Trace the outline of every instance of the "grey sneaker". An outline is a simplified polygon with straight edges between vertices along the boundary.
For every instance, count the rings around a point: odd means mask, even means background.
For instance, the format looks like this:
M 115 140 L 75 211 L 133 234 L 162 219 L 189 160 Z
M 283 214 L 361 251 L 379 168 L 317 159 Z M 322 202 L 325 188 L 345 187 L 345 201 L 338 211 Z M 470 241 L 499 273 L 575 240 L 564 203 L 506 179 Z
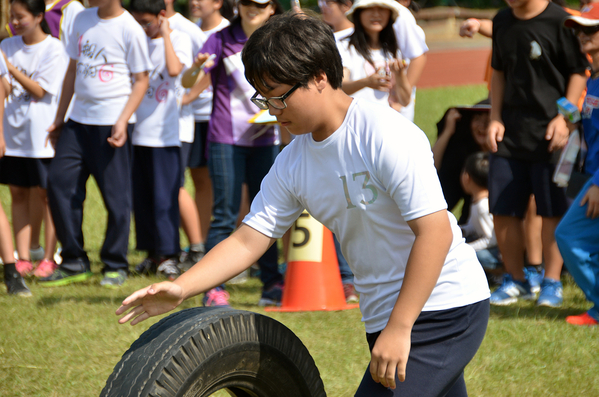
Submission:
M 205 253 L 200 251 L 191 251 L 187 252 L 183 251 L 179 257 L 178 265 L 179 269 L 183 272 L 188 270 L 194 265 L 202 259 Z
M 177 261 L 173 258 L 164 259 L 158 266 L 157 271 L 157 275 L 162 275 L 171 281 L 173 281 L 180 275 L 180 271 L 177 265 Z
M 115 271 L 109 271 L 104 274 L 104 277 L 100 283 L 101 286 L 108 288 L 117 288 L 122 286 L 126 281 L 128 277 L 127 273 L 124 269 L 119 269 Z

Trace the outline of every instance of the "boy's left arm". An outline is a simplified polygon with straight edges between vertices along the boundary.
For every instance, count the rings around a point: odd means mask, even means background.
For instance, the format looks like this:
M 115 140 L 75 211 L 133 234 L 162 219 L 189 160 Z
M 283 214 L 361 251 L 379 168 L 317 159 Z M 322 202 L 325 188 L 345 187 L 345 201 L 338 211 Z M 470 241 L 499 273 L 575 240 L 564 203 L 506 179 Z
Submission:
M 125 143 L 127 139 L 127 128 L 129 120 L 140 104 L 149 86 L 149 76 L 148 71 L 145 71 L 133 74 L 134 82 L 132 86 L 132 91 L 124 108 L 116 123 L 112 126 L 111 136 L 107 140 L 112 147 L 122 147 Z
M 550 141 L 548 149 L 551 152 L 561 149 L 566 145 L 570 132 L 568 125 L 563 115 L 559 114 L 552 120 L 551 120 L 547 128 L 545 139 Z M 583 73 L 575 73 L 570 76 L 565 96 L 570 102 L 575 104 L 578 103 L 582 93 L 586 86 L 587 76 Z
M 176 53 L 172 42 L 170 38 L 170 34 L 172 30 L 169 25 L 168 18 L 161 15 L 159 18 L 160 30 L 164 41 L 165 55 L 165 62 L 167 71 L 170 77 L 174 77 L 178 76 L 182 71 L 184 67 L 183 63 L 179 59 Z
M 447 211 L 444 209 L 407 222 L 416 237 L 410 253 L 401 290 L 388 322 L 378 338 L 372 351 L 370 370 L 373 379 L 386 387 L 395 388 L 395 375 L 396 371 L 400 381 L 404 382 L 406 375 L 406 367 L 411 345 L 411 332 L 413 325 L 431 294 L 437 282 L 453 239 L 453 235 Z

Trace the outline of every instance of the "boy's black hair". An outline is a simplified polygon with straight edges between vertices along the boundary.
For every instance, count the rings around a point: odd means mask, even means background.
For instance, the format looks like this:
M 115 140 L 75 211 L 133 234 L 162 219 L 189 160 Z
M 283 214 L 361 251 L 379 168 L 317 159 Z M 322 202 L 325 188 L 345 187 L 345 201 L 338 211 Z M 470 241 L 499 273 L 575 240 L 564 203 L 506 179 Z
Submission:
M 477 152 L 470 155 L 466 160 L 464 164 L 463 172 L 469 175 L 473 182 L 477 185 L 484 188 L 488 188 L 489 160 L 489 154 L 485 152 Z
M 331 28 L 327 24 L 311 15 L 297 13 L 290 11 L 282 15 L 271 17 L 264 25 L 253 33 L 245 44 L 242 53 L 242 58 L 245 68 L 245 76 L 249 83 L 255 87 L 271 88 L 265 82 L 266 77 L 279 84 L 295 85 L 299 83 L 302 87 L 306 87 L 312 80 L 322 72 L 326 73 L 329 83 L 333 89 L 341 88 L 343 73 L 342 63 Z
M 166 10 L 166 8 L 164 0 L 131 0 L 129 4 L 129 11 L 131 12 L 144 13 L 148 13 L 157 16 L 161 11 Z
M 34 16 L 38 16 L 42 13 L 42 20 L 40 24 L 43 32 L 47 34 L 52 34 L 45 18 L 46 5 L 44 0 L 10 0 L 10 4 L 14 4 L 17 3 L 21 5 L 30 13 Z
M 374 67 L 374 63 L 372 59 L 370 46 L 368 42 L 368 38 L 361 23 L 360 16 L 364 9 L 365 8 L 357 8 L 353 14 L 353 22 L 355 27 L 354 31 L 349 38 L 349 44 L 354 46 L 357 52 Z M 393 24 L 396 19 L 391 15 L 387 24 L 379 34 L 379 39 L 384 55 L 391 58 L 395 58 L 397 56 L 398 46 Z

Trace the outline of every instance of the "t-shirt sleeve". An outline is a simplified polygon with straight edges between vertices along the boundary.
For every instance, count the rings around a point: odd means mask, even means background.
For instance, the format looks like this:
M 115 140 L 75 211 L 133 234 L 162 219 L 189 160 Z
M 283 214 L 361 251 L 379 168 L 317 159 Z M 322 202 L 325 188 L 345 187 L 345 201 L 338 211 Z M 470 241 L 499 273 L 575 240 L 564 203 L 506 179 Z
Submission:
M 52 38 L 52 42 L 45 51 L 43 58 L 31 78 L 36 82 L 48 93 L 55 96 L 60 92 L 64 76 L 66 71 L 68 60 L 61 42 L 56 39 Z
M 187 34 L 182 33 L 174 36 L 172 42 L 174 50 L 180 62 L 184 65 L 184 70 L 190 67 L 192 63 L 192 45 L 191 40 Z
M 252 202 L 250 212 L 243 220 L 244 223 L 265 235 L 271 238 L 280 238 L 290 228 L 301 213 L 304 208 L 293 193 L 288 183 L 290 178 L 285 171 L 287 167 L 283 165 L 285 156 L 283 151 L 277 158 L 275 162 L 268 174 L 262 181 L 260 190 Z
M 403 14 L 398 17 L 393 25 L 394 30 L 398 47 L 401 52 L 404 59 L 414 59 L 422 55 L 428 51 L 428 46 L 426 45 L 425 34 L 422 28 L 418 25 L 408 9 L 409 16 L 408 14 Z
M 131 25 L 129 32 L 129 39 L 126 47 L 127 51 L 126 56 L 126 62 L 132 74 L 148 71 L 152 69 L 152 64 L 149 55 L 147 40 L 147 38 L 143 30 L 139 24 L 136 23 Z
M 563 54 L 560 58 L 566 62 L 567 73 L 571 75 L 585 72 L 589 66 L 589 63 L 585 55 L 580 50 L 580 45 L 572 30 L 563 26 L 561 27 L 559 37 L 560 43 L 559 47 Z
M 73 30 L 74 21 L 77 15 L 86 8 L 77 0 L 73 0 L 64 8 L 60 32 L 59 34 L 60 36 L 59 38 L 65 47 L 65 49 L 68 45 L 68 40 Z
M 502 38 L 497 33 L 498 25 L 500 25 L 500 22 L 496 16 L 493 20 L 492 35 L 492 47 L 491 66 L 494 70 L 503 71 L 503 62 L 501 56 L 500 50 L 497 41 Z
M 425 135 L 419 128 L 405 120 L 398 120 L 398 123 L 390 123 L 394 127 L 388 126 L 377 143 L 373 151 L 376 155 L 375 160 L 377 176 L 397 205 L 404 219 L 410 221 L 447 208 L 441 187 L 433 161 L 433 157 L 429 142 Z
M 79 56 L 78 46 L 79 38 L 76 27 L 80 23 L 83 21 L 84 16 L 87 13 L 79 12 L 74 19 L 69 32 L 68 33 L 68 37 L 65 41 L 65 48 L 68 56 L 72 59 L 78 60 Z
M 7 65 L 5 61 L 4 56 L 0 56 L 0 77 L 2 77 L 8 74 L 8 70 Z

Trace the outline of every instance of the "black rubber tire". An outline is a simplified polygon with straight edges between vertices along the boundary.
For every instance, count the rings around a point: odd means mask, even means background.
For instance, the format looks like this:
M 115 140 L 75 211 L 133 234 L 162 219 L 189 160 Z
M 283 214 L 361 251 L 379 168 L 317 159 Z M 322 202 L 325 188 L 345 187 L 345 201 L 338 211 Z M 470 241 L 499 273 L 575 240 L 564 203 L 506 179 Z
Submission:
M 191 397 L 206 397 L 221 389 L 227 390 L 231 396 L 258 397 L 315 397 L 326 396 L 319 372 L 307 349 L 292 331 L 274 319 L 252 312 L 223 308 L 208 307 L 183 310 L 161 320 L 141 335 L 124 354 L 108 379 L 101 395 L 113 397 L 153 396 L 170 397 L 180 396 Z

